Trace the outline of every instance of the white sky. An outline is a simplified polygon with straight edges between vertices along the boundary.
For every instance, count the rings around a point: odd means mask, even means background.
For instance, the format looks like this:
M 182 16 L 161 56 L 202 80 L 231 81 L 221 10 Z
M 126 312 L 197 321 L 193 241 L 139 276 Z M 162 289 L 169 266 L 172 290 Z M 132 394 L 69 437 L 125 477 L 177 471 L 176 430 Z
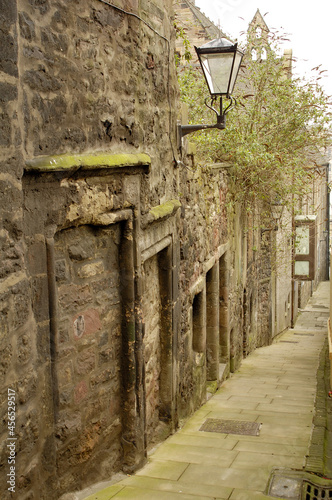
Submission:
M 294 73 L 300 76 L 308 76 L 311 69 L 321 64 L 321 69 L 327 70 L 320 82 L 328 95 L 332 95 L 332 0 L 205 0 L 196 0 L 195 5 L 217 25 L 219 21 L 222 30 L 233 38 L 241 40 L 240 33 L 246 31 L 258 7 L 270 30 L 275 29 L 289 35 L 290 42 L 285 42 L 284 48 L 293 48 L 293 57 L 298 60 L 294 65 Z

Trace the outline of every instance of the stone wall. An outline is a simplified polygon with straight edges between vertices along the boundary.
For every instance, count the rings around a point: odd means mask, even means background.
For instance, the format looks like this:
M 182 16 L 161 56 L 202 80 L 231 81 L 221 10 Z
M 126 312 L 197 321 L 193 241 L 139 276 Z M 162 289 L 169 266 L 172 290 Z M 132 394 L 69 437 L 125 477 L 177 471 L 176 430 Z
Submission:
M 177 92 L 172 44 L 171 2 L 154 1 L 126 2 L 126 14 L 98 0 L 61 2 L 19 0 L 10 2 L 3 0 L 0 6 L 0 27 L 2 51 L 0 65 L 0 112 L 1 254 L 0 296 L 1 318 L 1 408 L 4 425 L 1 432 L 1 488 L 4 498 L 12 498 L 5 479 L 9 468 L 6 440 L 8 436 L 8 389 L 15 392 L 15 483 L 15 492 L 20 498 L 57 498 L 63 493 L 108 477 L 121 466 L 131 470 L 145 460 L 144 436 L 144 413 L 142 348 L 135 350 L 132 344 L 142 345 L 142 326 L 140 312 L 142 272 L 140 256 L 150 243 L 139 243 L 146 228 L 158 224 L 160 238 L 171 237 L 175 230 L 178 192 L 174 167 Z M 162 398 L 163 411 L 175 422 L 173 405 L 175 385 L 172 381 L 172 395 Z M 175 268 L 178 246 L 173 245 L 171 269 Z M 170 201 L 174 200 L 157 214 L 150 209 Z M 173 381 L 168 371 L 161 377 Z
M 8 470 L 7 432 L 16 433 L 15 487 L 21 500 L 34 498 L 51 500 L 106 478 L 119 469 L 131 473 L 145 462 L 148 447 L 171 432 L 214 391 L 253 349 L 270 341 L 271 301 L 270 235 L 254 230 L 255 224 L 236 207 L 233 212 L 227 210 L 228 164 L 197 167 L 189 148 L 176 149 L 176 121 L 178 105 L 174 58 L 174 35 L 170 0 L 127 0 L 124 12 L 100 1 L 1 0 L 0 17 L 3 54 L 0 64 L 1 187 L 1 257 L 3 264 L 0 277 L 1 408 L 3 421 L 8 424 L 8 388 L 16 394 L 16 426 L 1 429 L 1 470 Z M 3 473 L 0 483 L 4 499 L 12 497 Z
M 49 354 L 48 332 L 45 328 L 43 313 L 39 306 L 45 283 L 40 271 L 46 259 L 42 252 L 37 262 L 30 262 L 26 256 L 26 245 L 23 235 L 23 198 L 22 179 L 24 167 L 24 135 L 22 127 L 22 93 L 20 75 L 18 64 L 20 58 L 19 47 L 19 30 L 17 2 L 3 0 L 0 6 L 1 57 L 0 64 L 1 79 L 0 88 L 0 179 L 2 196 L 0 201 L 1 235 L 0 313 L 1 331 L 0 343 L 1 357 L 1 413 L 3 424 L 1 431 L 1 489 L 3 499 L 12 498 L 16 495 L 23 499 L 32 494 L 33 485 L 40 483 L 44 484 L 43 495 L 39 498 L 50 498 L 54 487 L 54 447 L 51 433 L 49 431 L 53 424 L 51 387 L 50 380 L 50 364 L 45 355 Z M 9 406 L 9 397 L 15 400 L 15 420 L 9 419 L 13 406 Z M 8 441 L 9 437 L 15 437 L 16 441 L 11 442 L 13 455 L 9 455 Z
M 188 167 L 181 170 L 181 201 L 182 205 L 181 218 L 181 232 L 180 236 L 181 246 L 180 290 L 182 291 L 182 308 L 179 347 L 179 356 L 183 361 L 179 368 L 179 417 L 182 418 L 195 408 L 199 407 L 206 397 L 207 362 L 206 339 L 206 273 L 219 262 L 220 256 L 226 252 L 228 240 L 228 232 L 226 214 L 224 203 L 227 187 L 226 176 L 223 166 L 203 170 L 197 168 L 191 160 Z

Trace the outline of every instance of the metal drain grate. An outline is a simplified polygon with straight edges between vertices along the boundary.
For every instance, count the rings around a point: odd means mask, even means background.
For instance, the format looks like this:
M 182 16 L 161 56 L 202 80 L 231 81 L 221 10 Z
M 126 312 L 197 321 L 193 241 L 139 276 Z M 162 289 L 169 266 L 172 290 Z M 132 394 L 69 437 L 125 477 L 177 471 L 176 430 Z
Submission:
M 272 472 L 267 489 L 267 495 L 272 497 L 293 500 L 332 500 L 332 479 L 314 473 L 301 470 L 291 469 L 280 469 L 276 468 Z
M 332 499 L 332 487 L 320 486 L 317 485 L 313 483 L 304 480 L 303 485 L 302 494 L 301 499 L 306 500 L 317 500 Z
M 214 432 L 230 434 L 247 435 L 258 436 L 262 424 L 254 422 L 242 421 L 230 420 L 214 419 L 208 418 L 202 425 L 199 430 L 207 432 Z

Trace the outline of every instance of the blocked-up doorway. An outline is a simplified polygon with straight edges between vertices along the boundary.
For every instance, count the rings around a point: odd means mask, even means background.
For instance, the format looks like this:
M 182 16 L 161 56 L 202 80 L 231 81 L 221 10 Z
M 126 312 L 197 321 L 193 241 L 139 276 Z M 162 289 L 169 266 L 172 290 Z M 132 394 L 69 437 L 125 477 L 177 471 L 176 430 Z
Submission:
M 75 467 L 80 468 L 80 474 L 89 478 L 91 460 L 98 463 L 105 475 L 115 470 L 122 460 L 121 435 L 122 431 L 121 412 L 121 357 L 122 353 L 121 336 L 121 304 L 119 276 L 119 250 L 121 234 L 120 223 L 105 227 L 99 227 L 86 225 L 62 230 L 55 235 L 55 267 L 58 303 L 58 335 L 55 357 L 55 375 L 57 384 L 56 407 L 56 432 L 59 475 L 65 482 L 67 474 L 75 474 Z

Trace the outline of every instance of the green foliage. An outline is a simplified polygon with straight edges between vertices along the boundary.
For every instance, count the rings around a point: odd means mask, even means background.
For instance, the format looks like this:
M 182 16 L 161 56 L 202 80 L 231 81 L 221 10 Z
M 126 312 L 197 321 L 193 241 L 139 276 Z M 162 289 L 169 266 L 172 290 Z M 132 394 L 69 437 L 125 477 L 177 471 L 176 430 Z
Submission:
M 197 144 L 197 156 L 200 163 L 229 161 L 232 165 L 230 172 L 232 201 L 239 203 L 250 212 L 258 204 L 262 207 L 266 206 L 266 213 L 269 217 L 270 204 L 273 199 L 281 199 L 288 205 L 308 193 L 311 188 L 310 182 L 315 174 L 315 164 L 313 153 L 317 154 L 329 144 L 331 119 L 328 99 L 314 77 L 312 81 L 307 82 L 302 79 L 290 77 L 285 59 L 277 57 L 275 49 L 278 45 L 278 36 L 272 40 L 266 51 L 266 58 L 253 61 L 249 56 L 253 41 L 248 37 L 246 57 L 236 87 L 237 106 L 227 116 L 227 122 L 225 131 L 216 130 L 196 133 L 192 137 Z M 199 69 L 188 67 L 179 72 L 179 79 L 182 99 L 189 107 L 189 123 L 213 123 L 216 117 L 204 105 L 205 98 L 209 96 L 203 77 Z M 256 51 L 260 55 L 260 46 Z
M 185 32 L 185 30 L 174 21 L 174 27 L 176 35 L 176 38 L 180 38 L 182 41 L 184 49 L 184 52 L 183 57 L 186 62 L 189 62 L 192 58 L 190 50 L 190 42 Z M 179 54 L 175 53 L 175 61 L 178 67 L 181 62 L 181 57 Z

